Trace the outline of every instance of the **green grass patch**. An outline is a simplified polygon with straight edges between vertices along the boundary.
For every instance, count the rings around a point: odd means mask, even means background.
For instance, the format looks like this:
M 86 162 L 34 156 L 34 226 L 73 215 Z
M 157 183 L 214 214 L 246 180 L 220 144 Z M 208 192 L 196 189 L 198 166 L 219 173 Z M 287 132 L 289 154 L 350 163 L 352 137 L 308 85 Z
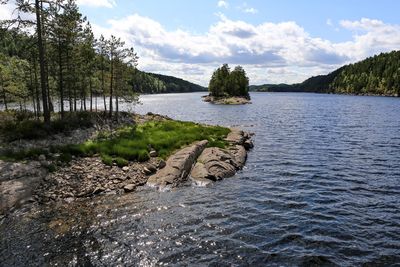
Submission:
M 149 153 L 150 149 L 155 149 L 160 157 L 165 159 L 175 151 L 196 141 L 205 140 L 209 140 L 209 146 L 213 146 L 225 148 L 227 144 L 224 140 L 227 135 L 230 131 L 228 128 L 217 126 L 207 126 L 190 122 L 174 121 L 153 121 L 138 125 L 124 127 L 119 129 L 113 135 L 106 133 L 102 134 L 95 140 L 76 145 L 70 145 L 51 149 L 51 153 L 61 153 L 60 159 L 65 162 L 70 160 L 73 156 L 91 156 L 95 154 L 99 154 L 105 164 L 110 165 L 126 166 L 129 161 L 137 161 L 141 162 L 149 160 Z M 37 156 L 44 153 L 42 151 L 36 151 Z M 24 153 L 31 154 L 24 151 L 23 155 L 18 155 L 18 159 L 24 156 Z M 7 156 L 12 159 L 12 153 Z

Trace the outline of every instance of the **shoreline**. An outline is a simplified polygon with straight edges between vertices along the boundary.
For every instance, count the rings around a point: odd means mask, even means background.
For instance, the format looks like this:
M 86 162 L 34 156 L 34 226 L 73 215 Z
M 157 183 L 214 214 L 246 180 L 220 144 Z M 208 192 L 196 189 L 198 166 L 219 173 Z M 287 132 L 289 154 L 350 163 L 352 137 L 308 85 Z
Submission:
M 151 185 L 160 190 L 173 187 L 177 187 L 188 181 L 199 186 L 205 186 L 215 181 L 232 176 L 245 165 L 247 151 L 253 147 L 251 135 L 238 129 L 230 129 L 229 133 L 225 138 L 226 148 L 213 147 L 208 141 L 204 140 L 202 145 L 194 155 L 189 149 L 199 142 L 179 148 L 165 160 L 158 156 L 158 151 L 150 152 L 150 158 L 144 162 L 130 161 L 125 166 L 120 166 L 115 161 L 110 165 L 105 164 L 100 155 L 96 154 L 89 156 L 72 156 L 71 160 L 55 169 L 50 169 L 62 155 L 57 153 L 41 154 L 38 158 L 25 160 L 16 162 L 0 160 L 0 214 L 5 214 L 28 203 L 37 203 L 41 204 L 60 201 L 71 202 L 78 199 L 89 198 L 99 195 L 112 195 L 133 192 L 140 186 Z M 147 122 L 166 121 L 175 121 L 165 116 L 151 113 L 141 115 L 128 113 L 135 117 L 131 124 L 139 124 Z M 43 146 L 48 141 L 54 139 L 58 142 L 67 138 L 49 136 L 44 140 L 26 140 L 19 147 L 31 147 Z M 80 128 L 71 133 L 79 135 L 81 131 L 86 133 L 73 140 L 92 139 L 94 134 L 99 134 L 99 129 L 92 131 Z M 198 160 L 202 158 L 212 158 L 213 160 L 200 166 Z M 187 157 L 181 157 L 184 151 L 188 152 Z M 199 170 L 201 166 L 201 172 L 192 172 L 192 170 Z M 166 181 L 165 176 L 173 177 Z M 148 180 L 154 181 L 152 185 Z M 203 153 L 208 153 L 205 157 Z

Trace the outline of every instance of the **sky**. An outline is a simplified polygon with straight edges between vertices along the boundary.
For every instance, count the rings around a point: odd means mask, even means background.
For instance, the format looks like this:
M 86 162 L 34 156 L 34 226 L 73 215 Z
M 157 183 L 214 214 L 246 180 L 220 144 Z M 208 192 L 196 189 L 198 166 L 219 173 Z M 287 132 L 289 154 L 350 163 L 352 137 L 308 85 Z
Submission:
M 298 83 L 314 75 L 326 74 L 345 64 L 356 62 L 379 53 L 400 49 L 400 1 L 394 0 L 224 0 L 77 0 L 81 11 L 91 22 L 96 36 L 112 34 L 123 39 L 128 46 L 134 47 L 139 56 L 139 69 L 146 71 L 176 76 L 206 86 L 213 71 L 224 63 L 228 63 L 232 68 L 236 65 L 243 65 L 250 79 L 250 84 L 279 83 Z M 11 7 L 0 6 L 0 18 L 7 17 Z

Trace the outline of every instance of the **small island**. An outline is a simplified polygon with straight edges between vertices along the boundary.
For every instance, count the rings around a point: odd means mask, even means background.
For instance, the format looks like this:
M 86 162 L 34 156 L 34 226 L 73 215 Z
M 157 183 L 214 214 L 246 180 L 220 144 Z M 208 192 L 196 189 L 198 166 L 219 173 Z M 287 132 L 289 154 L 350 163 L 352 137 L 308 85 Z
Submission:
M 245 70 L 240 66 L 236 66 L 232 72 L 227 64 L 223 64 L 220 68 L 216 69 L 213 74 L 209 83 L 208 90 L 209 88 L 209 95 L 203 97 L 203 101 L 215 104 L 236 105 L 245 104 L 250 104 L 249 85 L 249 79 L 246 74 Z

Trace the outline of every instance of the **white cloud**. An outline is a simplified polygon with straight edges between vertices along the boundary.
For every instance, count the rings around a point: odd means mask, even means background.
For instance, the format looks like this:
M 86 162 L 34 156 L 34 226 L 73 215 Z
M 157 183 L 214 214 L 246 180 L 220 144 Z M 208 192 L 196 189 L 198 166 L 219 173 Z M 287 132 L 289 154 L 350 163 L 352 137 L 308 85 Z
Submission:
M 329 17 L 326 21 L 326 24 L 329 26 L 333 26 L 333 22 L 332 21 Z
M 0 3 L 0 17 L 2 20 L 6 20 L 11 18 L 13 10 L 11 5 L 9 4 L 1 5 Z
M 218 0 L 217 6 L 221 8 L 223 7 L 224 8 L 228 8 L 229 7 L 229 3 L 227 1 L 221 0 L 219 2 Z
M 197 34 L 179 29 L 171 31 L 165 29 L 158 21 L 135 14 L 130 16 L 115 20 L 109 20 L 109 28 L 102 28 L 94 25 L 94 30 L 98 33 L 114 34 L 121 37 L 130 45 L 134 46 L 139 52 L 139 68 L 149 71 L 158 72 L 173 75 L 206 85 L 213 70 L 222 63 L 237 64 L 243 65 L 249 75 L 252 84 L 274 82 L 299 82 L 313 75 L 328 73 L 341 65 L 360 60 L 377 53 L 400 49 L 400 25 L 390 25 L 378 20 L 364 19 L 357 21 L 343 21 L 339 24 L 346 29 L 355 30 L 362 30 L 362 34 L 354 33 L 352 39 L 346 42 L 335 42 L 311 36 L 306 30 L 294 22 L 271 23 L 267 22 L 255 25 L 239 20 L 231 20 L 223 15 L 219 15 L 219 21 L 209 27 L 205 33 Z
M 77 1 L 78 5 L 82 6 L 97 7 L 101 7 L 112 8 L 116 6 L 116 4 L 115 0 L 79 0 Z
M 245 13 L 249 13 L 254 14 L 258 13 L 258 10 L 254 8 L 250 7 L 252 8 L 245 8 L 244 11 Z

